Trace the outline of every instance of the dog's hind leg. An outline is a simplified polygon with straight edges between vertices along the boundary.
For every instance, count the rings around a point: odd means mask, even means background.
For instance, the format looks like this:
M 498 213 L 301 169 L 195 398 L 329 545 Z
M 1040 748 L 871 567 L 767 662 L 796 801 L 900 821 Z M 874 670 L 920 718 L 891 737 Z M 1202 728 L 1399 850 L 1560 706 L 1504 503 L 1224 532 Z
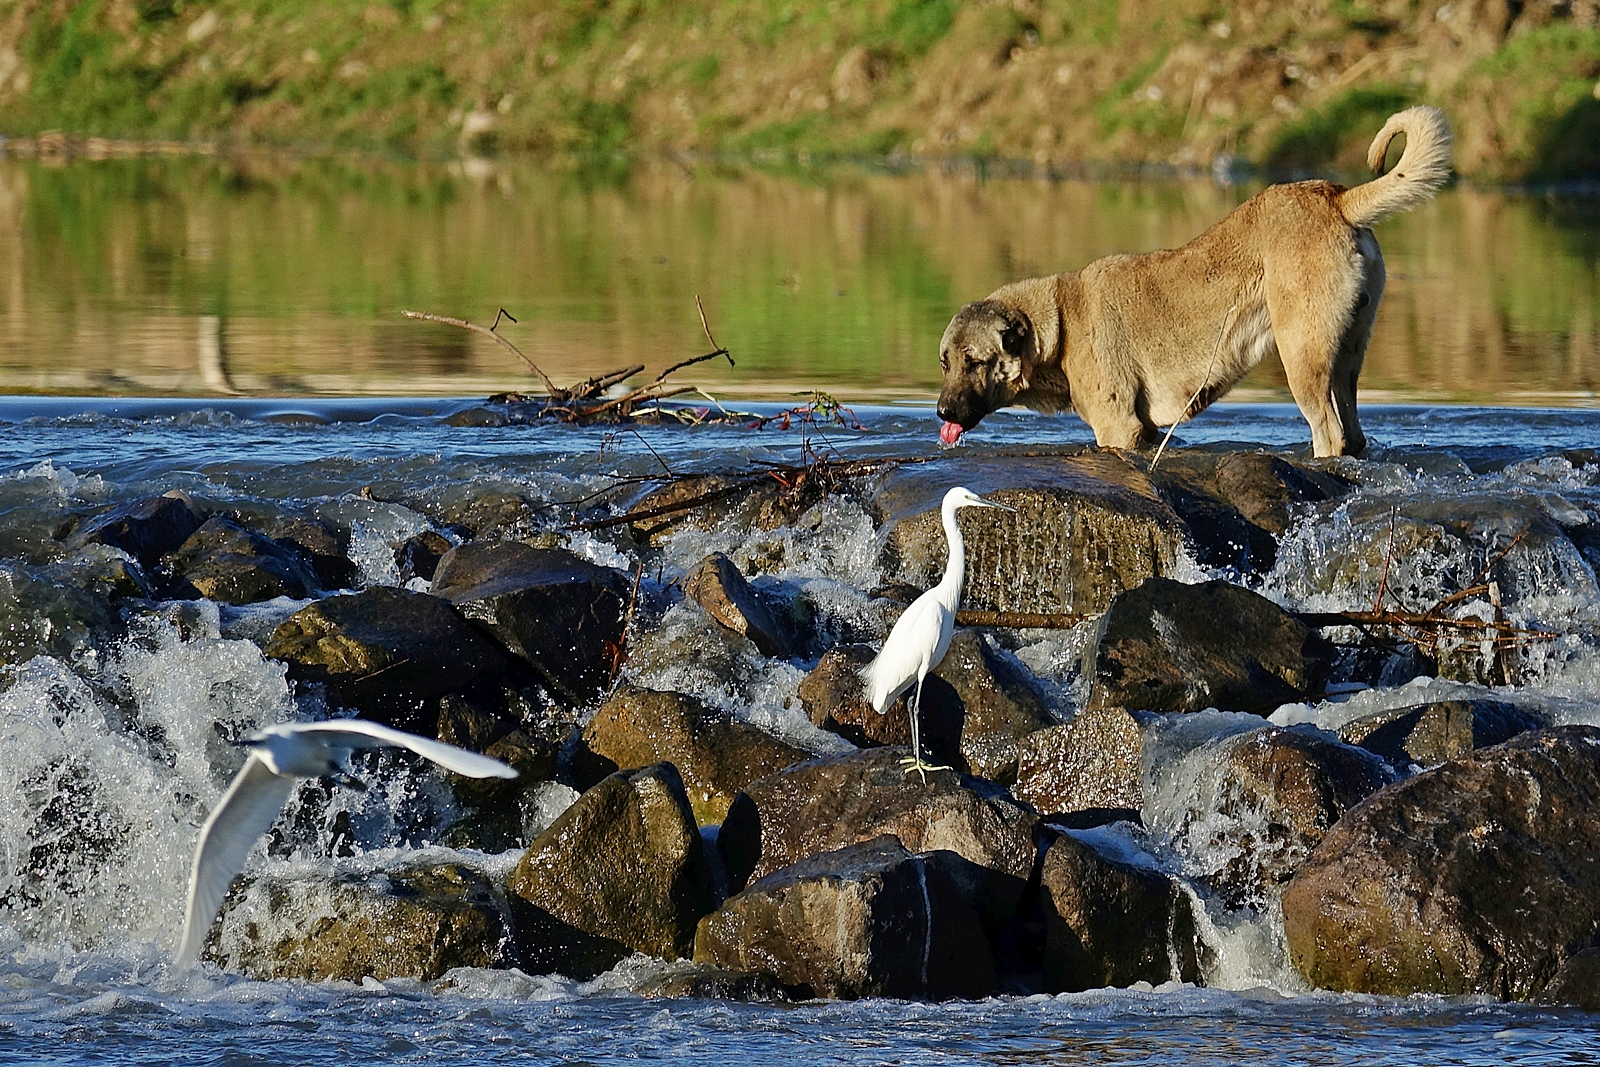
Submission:
M 1352 454 L 1364 447 L 1364 438 L 1355 422 L 1355 378 L 1359 371 L 1359 358 L 1352 369 L 1339 365 L 1363 275 L 1359 271 L 1330 272 L 1332 285 L 1308 286 L 1303 279 L 1274 279 L 1269 275 L 1266 292 L 1271 325 L 1290 389 L 1312 432 L 1314 454 L 1318 457 Z
M 1341 339 L 1332 377 L 1333 397 L 1345 435 L 1345 454 L 1362 456 L 1366 448 L 1366 440 L 1361 430 L 1356 405 L 1357 383 L 1381 298 L 1385 289 L 1386 273 L 1382 257 L 1375 239 L 1369 230 L 1361 230 L 1358 235 L 1358 248 L 1365 270 L 1362 288 L 1357 297 L 1354 317 Z

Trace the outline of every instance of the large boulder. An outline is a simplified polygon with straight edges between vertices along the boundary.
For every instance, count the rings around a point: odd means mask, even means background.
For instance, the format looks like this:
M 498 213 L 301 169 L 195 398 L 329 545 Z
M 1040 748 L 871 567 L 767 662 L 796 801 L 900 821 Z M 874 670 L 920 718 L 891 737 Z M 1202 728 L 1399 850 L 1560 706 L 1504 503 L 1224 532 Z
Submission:
M 1178 804 L 1173 824 L 1165 828 L 1186 856 L 1186 869 L 1231 906 L 1261 905 L 1270 899 L 1346 812 L 1390 781 L 1393 775 L 1380 759 L 1309 730 L 1267 727 L 1222 738 L 1190 754 L 1169 777 L 1185 779 L 1177 788 L 1185 803 Z
M 249 880 L 231 894 L 206 946 L 206 956 L 229 970 L 260 980 L 295 978 L 311 981 L 413 978 L 431 981 L 454 967 L 504 967 L 518 962 L 509 954 L 511 925 L 505 904 L 484 875 L 459 864 L 423 864 L 360 875 L 270 875 Z
M 690 695 L 624 686 L 599 709 L 584 729 L 583 737 L 589 751 L 600 758 L 607 773 L 665 761 L 674 764 L 681 776 L 697 821 L 703 824 L 721 824 L 735 796 L 752 781 L 813 757 L 747 723 L 739 721 Z
M 670 764 L 663 763 L 610 776 L 588 791 L 532 843 L 507 880 L 524 968 L 587 978 L 606 970 L 634 951 L 673 961 L 693 954 L 696 923 L 714 908 L 713 872 L 679 774 Z
M 1502 745 L 1481 749 L 1386 788 L 1347 814 L 1302 865 L 1282 897 L 1286 939 L 1294 965 L 1317 987 L 1384 994 L 1487 994 L 1506 1000 L 1536 999 L 1583 951 L 1597 947 L 1600 907 L 1600 728 L 1571 726 L 1523 733 Z
M 1040 812 L 1055 814 L 1136 812 L 1144 803 L 1143 774 L 1147 734 L 1155 715 L 1115 707 L 1083 709 L 1069 724 L 1040 729 L 1024 738 L 1018 745 L 1018 770 L 1013 792 Z
M 179 588 L 214 601 L 239 605 L 282 597 L 302 599 L 310 595 L 318 583 L 309 559 L 303 558 L 297 547 L 289 548 L 225 516 L 215 515 L 202 524 L 181 546 L 161 559 L 163 568 L 170 572 Z
M 0 667 L 21 663 L 43 653 L 66 661 L 122 631 L 119 615 L 107 596 L 70 584 L 65 572 L 76 569 L 67 564 L 32 566 L 0 560 Z
M 1479 748 L 1501 743 L 1520 733 L 1547 725 L 1541 717 L 1513 704 L 1492 699 L 1438 701 L 1382 711 L 1350 722 L 1338 730 L 1341 739 L 1378 754 L 1399 769 L 1434 766 Z
M 686 573 L 679 583 L 685 595 L 699 603 L 718 624 L 751 640 L 763 655 L 789 659 L 795 652 L 796 640 L 787 622 L 769 607 L 749 584 L 734 561 L 720 551 L 704 558 Z
M 957 882 L 945 874 L 936 858 L 911 854 L 892 836 L 886 835 L 815 855 L 761 878 L 701 921 L 695 944 L 696 961 L 764 975 L 804 995 L 829 998 L 888 997 L 980 997 L 997 991 L 996 972 L 980 917 Z
M 533 669 L 559 698 L 579 707 L 591 703 L 608 688 L 620 658 L 631 587 L 630 577 L 617 570 L 598 566 L 562 549 L 536 548 L 519 542 L 474 542 L 454 548 L 438 562 L 431 591 L 456 606 L 465 616 L 489 630 L 505 648 Z
M 799 685 L 798 694 L 812 724 L 841 736 L 858 746 L 909 745 L 911 739 L 906 698 L 901 698 L 881 713 L 874 710 L 867 699 L 860 671 L 873 660 L 877 650 L 866 644 L 849 644 L 832 647 Z M 956 765 L 960 757 L 960 710 L 953 701 L 930 702 L 925 699 L 919 716 L 920 740 L 924 751 L 933 762 Z
M 970 509 L 959 513 L 968 565 L 963 604 L 978 609 L 1035 612 L 1095 613 L 1104 610 L 1116 596 L 1152 576 L 1172 573 L 1182 556 L 1187 528 L 1142 472 L 1119 453 L 1102 451 L 1060 456 L 972 457 L 901 466 L 885 476 L 871 499 L 888 526 L 884 572 L 921 589 L 929 587 L 941 576 L 948 555 L 939 512 L 942 496 L 956 483 L 1018 510 L 1016 514 Z
M 923 683 L 919 716 L 922 744 L 933 759 L 992 780 L 1010 783 L 1016 776 L 1018 741 L 1054 721 L 1028 672 L 976 630 L 959 630 L 955 634 L 943 659 Z M 909 692 L 878 715 L 865 700 L 859 671 L 875 654 L 868 646 L 848 645 L 831 650 L 800 685 L 800 697 L 814 724 L 840 734 L 858 745 L 909 744 Z
M 359 709 L 369 717 L 415 731 L 430 732 L 435 724 L 423 711 L 428 700 L 498 676 L 509 667 L 504 654 L 441 598 L 380 586 L 354 594 L 326 598 L 301 609 L 277 627 L 265 649 L 265 655 L 286 662 L 292 679 L 325 685 L 334 704 Z
M 66 541 L 66 548 L 73 550 L 88 544 L 99 544 L 123 550 L 148 567 L 163 555 L 176 549 L 201 526 L 203 519 L 187 495 L 177 490 L 165 494 L 116 506 L 100 514 L 81 521 Z
M 1198 975 L 1196 931 L 1189 897 L 1171 877 L 1155 869 L 1108 856 L 1074 835 L 1058 832 L 1047 847 L 1041 861 L 1039 879 L 1040 906 L 1044 921 L 1043 988 L 1049 992 L 1077 991 L 1111 986 L 1124 987 L 1137 982 L 1197 981 Z
M 1084 674 L 1091 680 L 1090 707 L 1122 706 L 1153 711 L 1196 711 L 1211 707 L 1264 714 L 1287 702 L 1307 699 L 1320 693 L 1333 657 L 1333 647 L 1315 631 L 1257 593 L 1221 580 L 1191 585 L 1155 577 L 1117 598 L 1103 616 L 1084 658 Z
M 884 747 L 808 760 L 751 783 L 731 806 L 717 839 L 734 889 L 810 855 L 892 833 L 911 851 L 949 850 L 980 866 L 1025 880 L 1032 873 L 1034 853 L 1032 833 L 1037 814 L 994 783 L 949 771 L 929 772 L 926 783 L 900 765 L 909 749 Z

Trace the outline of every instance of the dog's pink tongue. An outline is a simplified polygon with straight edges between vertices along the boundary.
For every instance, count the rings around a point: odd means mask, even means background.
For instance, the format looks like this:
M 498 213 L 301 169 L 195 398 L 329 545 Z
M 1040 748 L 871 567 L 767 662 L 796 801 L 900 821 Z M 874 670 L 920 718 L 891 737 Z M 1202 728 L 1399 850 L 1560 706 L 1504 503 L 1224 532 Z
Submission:
M 955 422 L 945 421 L 941 425 L 939 437 L 942 443 L 949 445 L 957 443 L 964 430 L 963 426 Z

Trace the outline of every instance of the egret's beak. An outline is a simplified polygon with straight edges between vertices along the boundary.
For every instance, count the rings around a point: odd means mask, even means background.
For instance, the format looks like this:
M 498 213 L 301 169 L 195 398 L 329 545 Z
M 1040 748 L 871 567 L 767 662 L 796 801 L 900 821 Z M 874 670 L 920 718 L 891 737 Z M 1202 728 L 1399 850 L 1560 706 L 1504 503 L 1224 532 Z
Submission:
M 980 506 L 996 509 L 1012 513 L 1016 513 L 1017 509 L 1007 505 L 988 500 L 980 500 Z

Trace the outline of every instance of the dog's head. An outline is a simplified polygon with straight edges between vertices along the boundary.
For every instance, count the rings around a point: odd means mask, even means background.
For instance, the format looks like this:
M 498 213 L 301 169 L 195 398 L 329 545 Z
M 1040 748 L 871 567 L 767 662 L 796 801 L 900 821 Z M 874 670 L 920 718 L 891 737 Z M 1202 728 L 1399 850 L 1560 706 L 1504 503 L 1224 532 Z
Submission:
M 1031 322 L 1024 313 L 999 301 L 988 299 L 967 304 L 954 315 L 940 343 L 940 358 L 943 380 L 937 411 L 944 423 L 940 438 L 950 444 L 989 413 L 1010 404 L 1028 388 L 1029 369 L 1035 357 L 1035 339 Z

